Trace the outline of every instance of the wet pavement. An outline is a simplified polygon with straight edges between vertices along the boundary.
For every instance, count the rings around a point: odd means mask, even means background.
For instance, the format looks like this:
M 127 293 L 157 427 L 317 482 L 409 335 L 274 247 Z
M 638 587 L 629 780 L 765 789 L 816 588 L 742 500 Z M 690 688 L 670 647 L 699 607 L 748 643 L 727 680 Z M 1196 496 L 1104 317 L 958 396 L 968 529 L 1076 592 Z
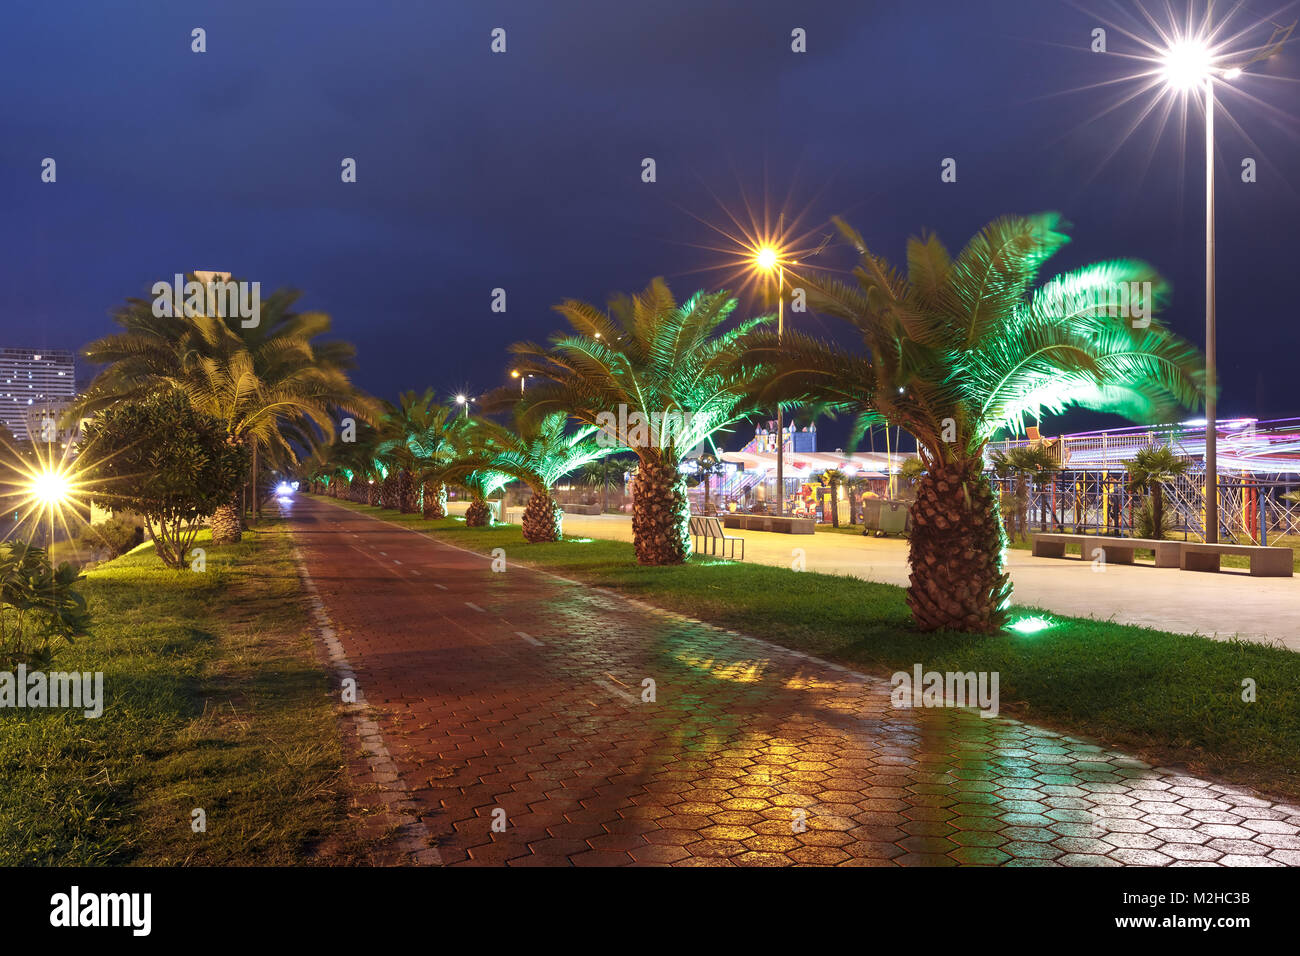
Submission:
M 448 864 L 569 865 L 1300 865 L 1300 807 L 1277 804 L 1240 788 L 1177 773 L 1049 730 L 960 708 L 895 709 L 886 681 L 514 564 L 507 552 L 504 572 L 491 571 L 490 560 L 316 498 L 299 497 L 291 507 L 295 540 L 402 783 L 391 803 L 420 820 L 437 852 L 416 860 Z

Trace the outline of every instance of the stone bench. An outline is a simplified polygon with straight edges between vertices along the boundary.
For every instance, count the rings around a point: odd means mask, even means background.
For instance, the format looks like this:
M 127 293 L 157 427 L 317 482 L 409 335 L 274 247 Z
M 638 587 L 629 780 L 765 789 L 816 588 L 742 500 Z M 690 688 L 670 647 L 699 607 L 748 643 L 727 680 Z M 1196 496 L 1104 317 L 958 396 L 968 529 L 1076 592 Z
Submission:
M 796 534 L 814 534 L 816 524 L 813 519 L 771 515 L 737 513 L 724 515 L 723 520 L 725 527 L 746 530 Z
M 1033 535 L 1031 549 L 1033 556 L 1065 558 L 1066 546 L 1078 546 L 1081 559 L 1089 560 L 1095 557 L 1095 552 L 1100 548 L 1105 562 L 1117 564 L 1134 564 L 1136 550 L 1150 550 L 1155 554 L 1154 566 L 1162 568 L 1180 568 L 1180 557 L 1187 542 L 1155 539 L 1128 538 L 1096 535 L 1047 533 Z
M 1247 545 L 1188 543 L 1182 549 L 1180 567 L 1184 570 L 1215 572 L 1220 571 L 1220 555 L 1246 555 L 1249 559 L 1249 573 L 1253 576 L 1267 576 L 1288 577 L 1294 574 L 1293 550 L 1286 547 L 1271 547 Z

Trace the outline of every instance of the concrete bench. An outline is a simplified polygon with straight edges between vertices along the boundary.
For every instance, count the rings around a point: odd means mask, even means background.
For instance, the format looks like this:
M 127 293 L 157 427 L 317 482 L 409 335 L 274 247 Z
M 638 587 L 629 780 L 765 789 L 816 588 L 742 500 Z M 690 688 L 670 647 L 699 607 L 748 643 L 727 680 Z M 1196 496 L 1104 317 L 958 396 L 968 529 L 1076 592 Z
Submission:
M 1232 555 L 1243 555 L 1249 557 L 1249 573 L 1253 576 L 1265 576 L 1286 577 L 1293 576 L 1294 570 L 1293 552 L 1291 548 L 1227 544 L 1186 543 L 1182 550 L 1180 567 L 1185 570 L 1216 572 L 1220 571 L 1220 556 L 1225 554 Z
M 1049 534 L 1033 534 L 1031 547 L 1033 555 L 1044 557 L 1065 557 L 1066 545 L 1079 547 L 1081 559 L 1092 560 L 1099 548 L 1106 563 L 1123 564 L 1134 564 L 1136 550 L 1151 550 L 1154 554 L 1154 566 L 1164 568 L 1180 568 L 1180 556 L 1187 542 L 1155 539 L 1128 538 L 1109 536 L 1053 533 Z
M 808 518 L 755 514 L 728 514 L 724 516 L 725 527 L 731 528 L 792 534 L 813 534 L 815 530 L 815 520 Z
M 701 543 L 695 547 L 698 553 L 705 553 L 701 545 L 705 542 L 710 543 L 710 554 L 716 555 L 719 540 L 723 543 L 724 552 L 722 556 L 735 560 L 735 549 L 738 541 L 741 548 L 740 560 L 744 560 L 744 539 L 739 537 L 726 535 L 718 518 L 705 516 L 691 516 L 689 522 L 689 530 Z M 727 554 L 727 542 L 730 542 L 730 555 Z

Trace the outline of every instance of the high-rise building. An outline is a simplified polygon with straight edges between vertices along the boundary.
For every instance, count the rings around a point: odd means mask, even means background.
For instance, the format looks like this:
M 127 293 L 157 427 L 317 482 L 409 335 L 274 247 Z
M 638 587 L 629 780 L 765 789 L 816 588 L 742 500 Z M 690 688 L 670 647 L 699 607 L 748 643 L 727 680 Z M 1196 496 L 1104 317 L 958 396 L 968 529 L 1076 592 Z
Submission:
M 76 396 L 74 352 L 67 350 L 49 349 L 0 348 L 0 422 L 17 440 L 41 439 L 45 421 L 56 422 L 60 413 Z M 53 439 L 53 434 L 47 434 L 47 440 Z

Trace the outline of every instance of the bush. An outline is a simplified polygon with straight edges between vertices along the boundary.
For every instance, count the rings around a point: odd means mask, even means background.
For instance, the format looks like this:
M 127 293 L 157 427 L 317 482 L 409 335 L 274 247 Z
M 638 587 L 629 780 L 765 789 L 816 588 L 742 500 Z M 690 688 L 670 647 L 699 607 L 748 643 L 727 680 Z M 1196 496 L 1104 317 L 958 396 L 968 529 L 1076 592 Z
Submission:
M 79 536 L 78 543 L 79 550 L 105 554 L 107 558 L 116 558 L 144 542 L 144 526 L 119 515 L 106 521 L 90 526 Z
M 86 467 L 95 504 L 112 509 L 127 508 L 142 515 L 159 555 L 168 567 L 181 568 L 202 520 L 232 501 L 239 489 L 248 463 L 245 451 L 232 441 L 221 421 L 196 411 L 181 392 L 171 392 L 142 401 L 117 404 L 99 413 L 84 425 L 81 460 Z
M 66 562 L 55 569 L 46 551 L 20 542 L 9 542 L 0 547 L 0 662 L 8 666 L 23 663 L 42 667 L 48 665 L 52 654 L 52 643 L 86 633 L 91 620 L 84 599 L 73 587 L 82 578 L 76 569 Z
M 1162 527 L 1159 534 L 1155 533 L 1152 501 L 1148 498 L 1142 504 L 1135 517 L 1135 537 L 1150 539 L 1164 539 L 1170 537 L 1175 528 L 1176 522 L 1176 517 L 1167 506 L 1162 515 Z

